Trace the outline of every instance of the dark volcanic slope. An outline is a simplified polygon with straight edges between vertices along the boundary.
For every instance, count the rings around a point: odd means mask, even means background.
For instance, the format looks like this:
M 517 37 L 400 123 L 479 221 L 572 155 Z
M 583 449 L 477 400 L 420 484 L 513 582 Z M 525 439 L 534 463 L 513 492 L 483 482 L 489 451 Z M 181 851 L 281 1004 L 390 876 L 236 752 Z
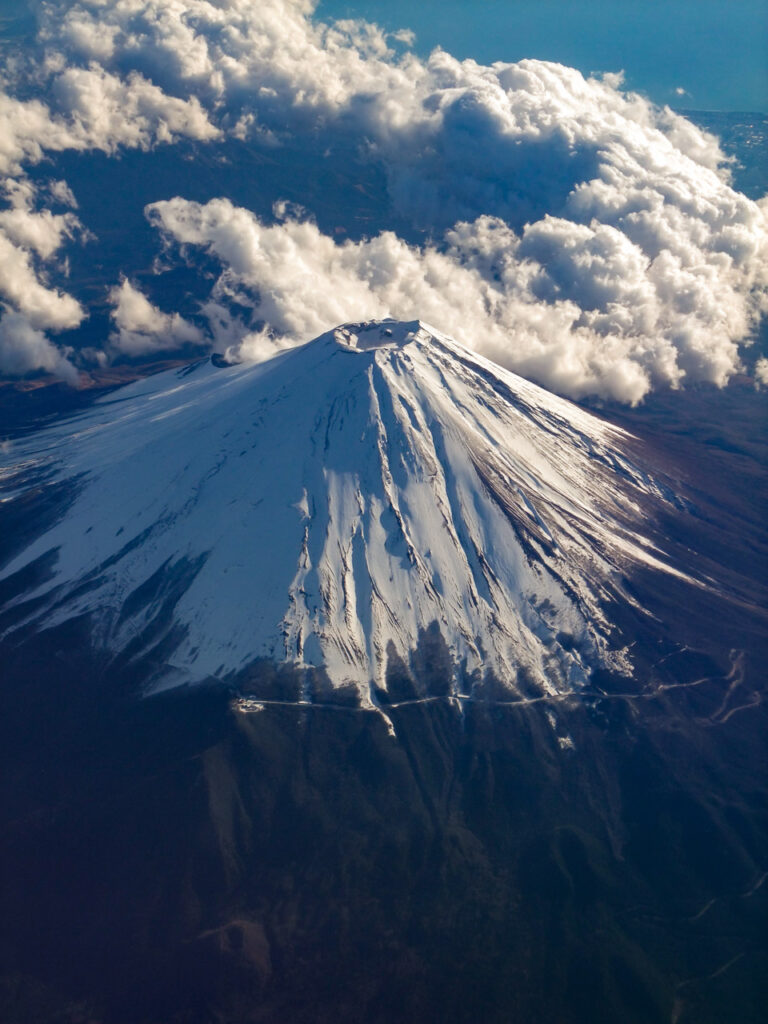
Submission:
M 397 741 L 378 714 L 354 708 L 261 703 L 262 711 L 243 712 L 227 693 L 202 689 L 139 702 L 104 700 L 104 667 L 61 654 L 74 637 L 55 633 L 6 662 L 2 723 L 3 777 L 0 870 L 7 881 L 0 905 L 1 1019 L 26 1021 L 233 1022 L 549 1021 L 560 1024 L 615 1021 L 757 1024 L 763 1003 L 754 979 L 764 967 L 765 873 L 764 713 L 759 680 L 740 657 L 728 671 L 702 654 L 662 645 L 641 693 L 613 692 L 603 678 L 577 700 L 516 704 L 477 700 L 461 710 L 447 699 L 390 708 Z

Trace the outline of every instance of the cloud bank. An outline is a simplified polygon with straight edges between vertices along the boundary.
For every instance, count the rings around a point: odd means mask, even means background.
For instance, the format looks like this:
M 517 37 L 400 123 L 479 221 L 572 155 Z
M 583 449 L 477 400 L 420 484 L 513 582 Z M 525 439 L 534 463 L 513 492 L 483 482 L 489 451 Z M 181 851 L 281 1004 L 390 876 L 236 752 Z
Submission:
M 77 327 L 86 316 L 85 310 L 74 297 L 47 283 L 47 269 L 52 265 L 65 242 L 83 234 L 82 226 L 74 212 L 54 213 L 47 209 L 35 209 L 38 191 L 28 180 L 3 182 L 7 208 L 0 210 L 0 373 L 15 377 L 41 368 L 75 382 L 77 374 L 66 353 L 48 339 L 43 330 L 61 331 Z M 62 206 L 71 206 L 75 201 L 65 181 L 49 182 L 48 197 Z
M 279 152 L 285 142 L 314 155 L 321 141 L 331 165 L 337 150 L 382 168 L 392 211 L 424 238 L 418 246 L 385 232 L 339 245 L 308 220 L 261 221 L 221 196 L 200 204 L 178 199 L 151 204 L 148 213 L 169 245 L 207 252 L 221 263 L 221 273 L 204 306 L 215 346 L 236 345 L 244 357 L 305 339 L 344 319 L 389 315 L 425 318 L 503 364 L 572 397 L 594 394 L 636 403 L 652 388 L 702 380 L 722 385 L 742 366 L 741 351 L 766 313 L 768 210 L 734 191 L 717 141 L 681 117 L 622 90 L 620 75 L 586 78 L 571 68 L 532 60 L 486 67 L 436 51 L 424 61 L 409 52 L 407 35 L 395 38 L 360 20 L 320 24 L 310 0 L 87 0 L 41 6 L 38 59 L 13 63 L 0 104 L 0 168 L 16 176 L 48 150 L 146 148 L 184 138 L 209 147 L 231 137 Z M 192 341 L 197 328 L 180 318 L 143 308 L 128 284 L 110 284 L 115 324 L 111 350 L 135 355 Z M 3 294 L 16 310 L 55 330 L 76 311 L 22 262 Z M 31 230 L 9 222 L 4 237 L 22 253 L 37 252 Z M 38 221 L 39 236 L 55 229 Z M 145 326 L 129 326 L 135 314 Z
M 0 371 L 12 377 L 21 376 L 33 370 L 44 370 L 72 383 L 76 383 L 77 371 L 67 357 L 67 353 L 51 343 L 42 331 L 35 329 L 26 317 L 5 307 L 0 322 Z
M 49 73 L 39 84 L 52 99 L 52 105 L 36 99 L 21 100 L 0 92 L 0 174 L 20 174 L 25 164 L 40 162 L 45 152 L 98 150 L 112 154 L 122 146 L 147 150 L 156 143 L 171 143 L 181 137 L 204 141 L 215 139 L 219 134 L 196 98 L 182 99 L 169 96 L 140 73 L 133 70 L 123 78 L 108 72 L 95 62 L 86 67 L 66 67 L 61 53 L 48 58 L 44 66 Z
M 155 352 L 182 348 L 188 344 L 197 345 L 203 344 L 205 340 L 203 333 L 177 313 L 172 314 L 164 313 L 151 303 L 142 292 L 125 278 L 121 283 L 110 291 L 109 300 L 113 307 L 111 315 L 116 328 L 109 338 L 110 347 L 114 352 L 134 356 L 140 356 Z
M 685 273 L 679 262 L 666 257 L 654 268 L 617 229 L 602 225 L 581 226 L 549 216 L 517 235 L 501 219 L 485 217 L 460 224 L 447 233 L 444 246 L 411 247 L 389 231 L 366 241 L 338 243 L 322 233 L 312 221 L 290 220 L 270 226 L 224 199 L 203 205 L 176 198 L 151 205 L 147 214 L 171 245 L 201 247 L 224 267 L 211 293 L 212 308 L 219 310 L 230 301 L 253 310 L 234 351 L 242 358 L 263 357 L 265 330 L 281 345 L 302 342 L 341 322 L 369 317 L 422 318 L 499 363 L 571 397 L 600 394 L 631 403 L 639 401 L 653 385 L 677 385 L 687 377 L 724 384 L 739 362 L 738 349 L 730 334 L 745 329 L 744 312 L 731 285 L 715 275 Z

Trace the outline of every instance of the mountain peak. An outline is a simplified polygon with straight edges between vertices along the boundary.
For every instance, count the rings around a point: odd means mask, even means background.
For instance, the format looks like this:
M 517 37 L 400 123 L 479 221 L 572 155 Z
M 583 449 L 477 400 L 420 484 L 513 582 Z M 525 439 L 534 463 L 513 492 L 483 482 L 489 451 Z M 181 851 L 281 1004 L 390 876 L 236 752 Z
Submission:
M 79 416 L 31 435 L 0 454 L 0 468 L 17 488 L 27 478 L 43 479 L 67 493 L 70 502 L 0 572 L 14 629 L 40 629 L 86 615 L 95 640 L 111 653 L 154 661 L 153 686 L 233 677 L 259 659 L 323 670 L 334 686 L 354 685 L 366 703 L 387 689 L 393 665 L 410 667 L 425 637 L 442 636 L 444 661 L 454 665 L 454 692 L 486 672 L 511 692 L 569 692 L 585 681 L 593 667 L 623 663 L 606 604 L 624 594 L 623 581 L 637 564 L 665 569 L 664 558 L 648 537 L 648 516 L 665 491 L 633 457 L 631 436 L 476 355 L 422 322 L 384 321 L 347 325 L 264 363 L 216 368 L 202 363 L 146 379 L 113 393 Z M 368 360 L 326 357 L 329 342 L 335 352 L 373 353 Z
M 352 351 L 362 352 L 384 348 L 401 348 L 416 341 L 427 341 L 433 334 L 433 330 L 419 320 L 409 321 L 399 321 L 390 318 L 343 324 L 332 331 L 333 338 L 342 348 Z

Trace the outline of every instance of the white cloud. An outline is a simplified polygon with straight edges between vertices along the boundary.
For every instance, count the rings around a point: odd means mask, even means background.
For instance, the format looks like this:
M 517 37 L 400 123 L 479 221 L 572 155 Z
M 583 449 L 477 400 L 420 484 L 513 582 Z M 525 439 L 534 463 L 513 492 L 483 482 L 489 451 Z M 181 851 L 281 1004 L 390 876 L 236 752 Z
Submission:
M 756 361 L 754 369 L 754 375 L 756 383 L 760 386 L 768 387 L 768 358 L 762 357 Z
M 64 238 L 73 238 L 80 225 L 78 220 L 72 213 L 55 215 L 48 210 L 37 212 L 18 207 L 0 211 L 0 231 L 12 242 L 16 245 L 35 252 L 46 261 L 61 247 Z
M 111 288 L 108 301 L 114 306 L 111 315 L 117 329 L 109 338 L 110 348 L 113 352 L 133 356 L 144 355 L 154 352 L 178 349 L 188 344 L 203 345 L 206 339 L 200 330 L 176 313 L 170 314 L 164 313 L 150 303 L 146 296 L 125 278 L 118 287 Z
M 19 174 L 26 163 L 39 163 L 45 152 L 97 150 L 113 153 L 121 146 L 149 149 L 154 144 L 171 142 L 182 137 L 208 142 L 220 134 L 195 96 L 182 99 L 168 95 L 136 70 L 123 77 L 110 73 L 95 62 L 84 68 L 65 66 L 63 57 L 58 57 L 50 65 L 51 74 L 44 84 L 46 97 L 50 97 L 54 109 L 38 99 L 20 100 L 0 90 L 0 173 Z
M 0 372 L 12 377 L 21 376 L 36 370 L 45 370 L 72 383 L 77 381 L 77 371 L 59 349 L 49 341 L 43 333 L 35 328 L 25 316 L 16 312 L 4 309 L 0 318 Z
M 349 18 L 329 26 L 311 20 L 314 4 L 303 0 L 221 0 L 111 0 L 103 3 L 49 4 L 43 10 L 42 37 L 62 62 L 95 63 L 94 39 L 99 39 L 102 66 L 112 74 L 139 70 L 172 95 L 198 96 L 210 114 L 234 125 L 250 112 L 255 124 L 280 133 L 341 126 L 371 143 L 389 165 L 394 193 L 404 199 L 411 177 L 450 199 L 451 191 L 440 186 L 441 177 L 462 184 L 461 210 L 452 209 L 453 217 L 504 212 L 472 205 L 493 185 L 499 201 L 521 198 L 530 182 L 498 179 L 505 170 L 520 170 L 520 157 L 551 159 L 553 144 L 566 162 L 564 181 L 569 177 L 568 165 L 591 156 L 613 141 L 627 141 L 627 121 L 632 122 L 635 145 L 659 144 L 659 129 L 666 133 L 682 120 L 667 112 L 661 118 L 645 100 L 621 92 L 622 74 L 586 79 L 576 70 L 532 60 L 484 67 L 470 60 L 461 62 L 439 49 L 425 62 L 407 52 L 396 60 L 388 39 L 409 43 L 408 31 L 389 36 L 373 25 Z M 714 169 L 723 159 L 713 138 L 691 127 L 688 133 L 697 161 Z M 466 145 L 481 138 L 481 147 Z
M 64 242 L 81 232 L 81 225 L 74 213 L 54 214 L 49 210 L 36 211 L 37 190 L 30 180 L 23 178 L 15 181 L 7 180 L 0 184 L 9 205 L 0 211 L 0 299 L 4 300 L 2 305 L 0 371 L 12 375 L 42 368 L 74 380 L 75 372 L 68 360 L 42 332 L 41 328 L 62 330 L 78 326 L 86 314 L 77 300 L 46 282 L 46 269 Z M 62 191 L 63 182 L 55 182 L 47 188 L 65 198 L 74 198 Z
M 390 48 L 410 41 L 406 32 L 391 36 L 357 19 L 325 26 L 312 19 L 312 0 L 70 0 L 42 5 L 38 61 L 8 79 L 44 87 L 47 103 L 0 94 L 0 170 L 40 159 L 44 150 L 142 148 L 184 137 L 210 142 L 224 133 L 271 143 L 325 140 L 331 155 L 338 141 L 384 167 L 392 210 L 439 243 L 419 250 L 388 234 L 356 245 L 337 246 L 311 226 L 290 219 L 274 231 L 233 207 L 157 204 L 153 213 L 169 236 L 213 250 L 226 265 L 209 307 L 217 346 L 244 334 L 225 307 L 226 296 L 246 286 L 259 294 L 253 338 L 263 347 L 263 327 L 284 338 L 300 338 L 344 309 L 356 318 L 403 310 L 466 337 L 492 357 L 572 395 L 598 393 L 636 402 L 651 386 L 703 379 L 722 384 L 740 367 L 739 345 L 748 342 L 765 303 L 768 227 L 764 208 L 731 190 L 727 163 L 715 139 L 668 109 L 659 110 L 637 95 L 624 92 L 621 73 L 586 78 L 573 68 L 532 60 L 486 67 L 436 51 L 426 60 Z M 118 344 L 148 344 L 163 333 L 118 327 Z M 36 231 L 52 238 L 53 224 L 37 220 Z M 32 224 L 25 223 L 27 250 L 32 251 Z
M 59 30 L 59 41 L 64 43 L 87 60 L 107 60 L 115 54 L 116 27 L 106 22 L 101 24 L 93 16 L 92 12 L 79 11 L 76 7 L 66 13 Z
M 594 223 L 589 227 L 549 216 L 518 235 L 496 217 L 460 224 L 448 234 L 444 248 L 409 246 L 389 231 L 367 241 L 338 243 L 321 233 L 313 222 L 289 219 L 270 227 L 223 198 L 202 205 L 178 198 L 150 205 L 148 215 L 169 243 L 202 248 L 224 265 L 211 296 L 217 311 L 230 300 L 252 308 L 256 334 L 241 326 L 240 353 L 245 359 L 264 356 L 266 330 L 282 344 L 302 342 L 341 322 L 369 317 L 422 318 L 503 365 L 573 397 L 597 394 L 637 403 L 655 383 L 675 386 L 687 378 L 722 383 L 739 368 L 738 349 L 729 332 L 746 326 L 738 319 L 745 312 L 727 286 L 703 301 L 695 271 L 666 256 L 653 262 L 617 228 Z M 704 278 L 712 289 L 718 282 L 709 275 Z M 230 323 L 226 340 L 234 341 Z
M 71 136 L 61 121 L 53 119 L 47 106 L 39 100 L 21 101 L 0 91 L 0 173 L 19 173 L 23 162 L 39 162 L 42 158 L 44 149 L 59 150 L 69 148 Z
M 6 234 L 0 231 L 0 296 L 26 316 L 33 326 L 61 330 L 78 326 L 86 314 L 77 300 L 55 288 L 48 288 L 40 280 L 33 264 L 29 250 L 14 244 Z
M 48 183 L 48 190 L 53 200 L 61 205 L 67 206 L 74 210 L 78 209 L 78 203 L 71 189 L 65 180 L 55 180 Z
M 132 71 L 123 79 L 104 71 L 98 64 L 92 64 L 87 68 L 67 68 L 54 78 L 51 89 L 59 108 L 66 111 L 72 135 L 76 143 L 72 148 L 99 149 L 112 152 L 119 146 L 146 148 L 157 142 L 171 142 L 180 137 L 209 141 L 218 135 L 196 97 L 182 100 L 168 95 L 138 72 Z

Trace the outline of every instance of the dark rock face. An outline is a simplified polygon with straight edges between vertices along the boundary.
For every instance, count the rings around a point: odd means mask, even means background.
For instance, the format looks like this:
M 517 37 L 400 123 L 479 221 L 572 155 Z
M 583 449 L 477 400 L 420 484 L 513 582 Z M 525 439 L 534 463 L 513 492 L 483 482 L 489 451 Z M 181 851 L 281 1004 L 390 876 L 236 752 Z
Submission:
M 201 688 L 137 701 L 129 671 L 89 657 L 85 622 L 38 637 L 5 656 L 2 689 L 2 755 L 0 943 L 0 1019 L 30 1022 L 99 1020 L 111 1024 L 175 1022 L 518 1021 L 757 1022 L 763 1004 L 752 978 L 765 961 L 763 940 L 765 815 L 759 776 L 766 726 L 759 667 L 749 652 L 723 665 L 711 654 L 664 644 L 642 662 L 634 682 L 597 676 L 583 694 L 552 704 L 536 697 L 515 703 L 430 696 L 388 708 L 396 739 L 379 714 L 341 703 L 295 706 L 285 671 L 258 672 L 274 691 L 251 687 L 263 710 L 239 711 L 233 691 Z M 420 656 L 442 657 L 438 634 L 426 638 Z

